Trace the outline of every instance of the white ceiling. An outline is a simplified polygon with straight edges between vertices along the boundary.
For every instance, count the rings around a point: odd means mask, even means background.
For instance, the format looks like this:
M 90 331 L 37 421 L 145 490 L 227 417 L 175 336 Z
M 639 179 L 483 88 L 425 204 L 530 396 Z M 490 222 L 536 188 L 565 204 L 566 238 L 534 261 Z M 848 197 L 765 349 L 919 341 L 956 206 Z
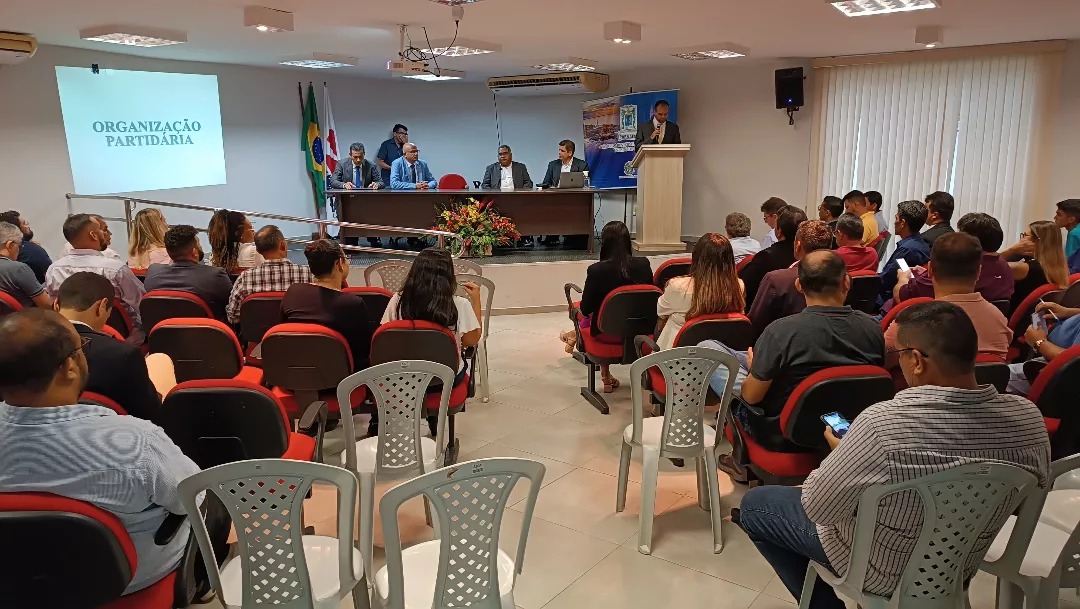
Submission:
M 692 63 L 670 57 L 672 49 L 731 41 L 749 49 L 749 57 L 730 61 L 857 54 L 915 49 L 914 28 L 920 25 L 944 26 L 946 47 L 1034 40 L 1080 38 L 1080 0 L 943 0 L 943 8 L 880 16 L 849 18 L 820 0 L 484 0 L 467 6 L 460 36 L 503 45 L 503 52 L 476 57 L 440 59 L 442 67 L 468 71 L 470 79 L 535 72 L 529 66 L 575 56 L 596 60 L 602 72 L 682 66 Z M 0 29 L 34 34 L 42 44 L 87 48 L 159 58 L 266 66 L 306 53 L 326 52 L 360 57 L 360 65 L 338 71 L 385 76 L 386 61 L 397 56 L 399 22 L 427 28 L 431 39 L 451 37 L 454 31 L 449 7 L 427 0 L 59 0 L 0 0 Z M 187 31 L 189 43 L 153 49 L 139 49 L 79 40 L 79 29 L 111 24 L 128 24 Z M 241 26 L 244 5 L 258 4 L 295 13 L 295 32 L 266 34 Z M 632 45 L 617 45 L 603 40 L 602 24 L 616 19 L 643 23 L 643 42 Z M 422 32 L 416 27 L 411 29 L 415 46 L 422 46 Z M 694 63 L 715 66 L 720 60 Z

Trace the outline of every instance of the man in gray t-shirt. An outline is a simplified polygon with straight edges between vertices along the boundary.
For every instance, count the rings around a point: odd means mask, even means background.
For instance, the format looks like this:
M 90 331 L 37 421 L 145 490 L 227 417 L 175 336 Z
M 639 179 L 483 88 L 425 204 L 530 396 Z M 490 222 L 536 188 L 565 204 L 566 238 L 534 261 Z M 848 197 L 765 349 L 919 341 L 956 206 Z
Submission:
M 24 307 L 36 306 L 46 308 L 51 308 L 51 301 L 43 287 L 38 281 L 33 271 L 25 264 L 17 261 L 23 235 L 19 228 L 9 223 L 0 222 L 0 291 L 7 293 Z

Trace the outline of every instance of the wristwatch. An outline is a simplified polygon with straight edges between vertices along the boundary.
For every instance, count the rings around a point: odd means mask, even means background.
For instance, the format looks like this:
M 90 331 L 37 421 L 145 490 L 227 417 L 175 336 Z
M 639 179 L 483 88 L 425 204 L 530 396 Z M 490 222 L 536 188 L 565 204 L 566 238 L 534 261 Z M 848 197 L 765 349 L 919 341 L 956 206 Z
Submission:
M 1033 346 L 1035 350 L 1035 351 L 1039 351 L 1042 344 L 1046 342 L 1048 340 L 1046 339 L 1040 339 L 1035 342 Z

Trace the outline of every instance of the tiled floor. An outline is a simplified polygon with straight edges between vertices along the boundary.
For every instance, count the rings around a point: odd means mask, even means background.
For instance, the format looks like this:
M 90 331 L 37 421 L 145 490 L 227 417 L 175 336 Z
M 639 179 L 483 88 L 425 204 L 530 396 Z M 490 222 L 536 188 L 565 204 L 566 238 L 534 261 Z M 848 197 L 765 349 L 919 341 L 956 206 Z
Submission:
M 556 336 L 569 326 L 565 314 L 493 317 L 489 348 L 493 392 L 489 404 L 474 400 L 457 420 L 462 447 L 461 460 L 494 457 L 520 457 L 538 460 L 548 468 L 531 527 L 524 569 L 515 589 L 516 604 L 523 609 L 557 609 L 643 607 L 654 609 L 792 609 L 794 601 L 741 530 L 725 521 L 723 553 L 712 554 L 709 514 L 697 506 L 693 465 L 679 470 L 664 460 L 657 495 L 652 554 L 648 557 L 636 551 L 640 486 L 640 455 L 635 454 L 625 513 L 615 514 L 616 474 L 621 430 L 631 421 L 628 367 L 613 369 L 622 376 L 622 388 L 607 397 L 613 413 L 603 417 L 578 395 L 585 369 L 565 354 Z M 528 489 L 518 488 L 503 523 L 502 547 L 513 553 L 522 522 L 521 503 Z M 332 494 L 319 493 L 307 507 L 307 519 L 321 532 L 334 534 Z M 424 524 L 422 506 L 418 503 L 403 516 L 403 536 L 411 540 L 430 539 L 431 532 Z M 972 609 L 993 609 L 994 580 L 981 574 L 972 586 Z M 724 512 L 737 505 L 745 489 L 719 474 Z M 1061 607 L 1080 609 L 1080 598 L 1064 593 Z M 332 452 L 342 450 L 341 431 L 336 431 L 328 444 Z M 383 554 L 376 548 L 376 563 L 381 567 Z

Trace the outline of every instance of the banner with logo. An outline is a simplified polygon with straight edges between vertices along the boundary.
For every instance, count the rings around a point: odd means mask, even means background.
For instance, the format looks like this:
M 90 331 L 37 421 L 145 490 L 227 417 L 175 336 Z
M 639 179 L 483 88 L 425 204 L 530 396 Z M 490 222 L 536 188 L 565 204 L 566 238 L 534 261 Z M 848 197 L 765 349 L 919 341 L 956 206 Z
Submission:
M 652 108 L 660 100 L 667 101 L 670 106 L 669 121 L 678 123 L 678 89 L 627 94 L 590 101 L 583 104 L 583 125 L 585 144 L 585 159 L 590 169 L 590 182 L 593 188 L 633 188 L 637 186 L 636 169 L 629 167 L 635 155 L 635 139 L 640 124 L 652 120 Z

